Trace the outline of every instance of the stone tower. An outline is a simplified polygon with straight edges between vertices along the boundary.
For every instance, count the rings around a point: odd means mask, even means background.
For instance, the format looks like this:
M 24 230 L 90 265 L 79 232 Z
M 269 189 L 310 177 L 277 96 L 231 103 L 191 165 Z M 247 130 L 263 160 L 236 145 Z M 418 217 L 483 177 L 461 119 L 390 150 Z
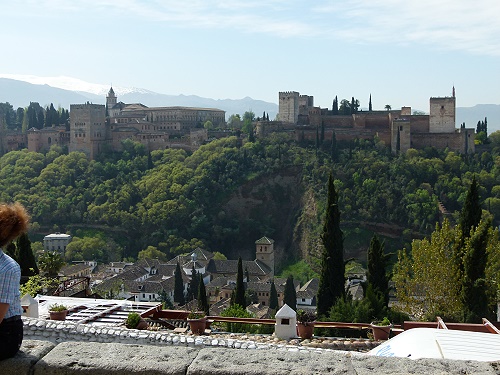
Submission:
M 271 270 L 270 276 L 273 277 L 274 275 L 274 240 L 267 238 L 265 236 L 255 242 L 256 248 L 256 260 L 261 262 L 267 265 Z
M 74 104 L 70 105 L 70 138 L 69 151 L 79 151 L 84 152 L 92 161 L 101 152 L 106 140 L 105 105 L 91 104 L 87 102 L 86 104 Z
M 298 92 L 291 91 L 293 92 L 279 92 L 279 120 L 285 122 L 296 124 L 298 122 L 299 108 L 299 98 L 300 96 Z
M 117 104 L 117 98 L 112 87 L 111 87 L 106 98 L 106 111 L 110 111 L 108 110 L 114 107 L 113 106 Z
M 453 92 L 452 97 L 430 97 L 429 133 L 451 133 L 455 132 L 456 105 L 455 90 L 453 86 Z

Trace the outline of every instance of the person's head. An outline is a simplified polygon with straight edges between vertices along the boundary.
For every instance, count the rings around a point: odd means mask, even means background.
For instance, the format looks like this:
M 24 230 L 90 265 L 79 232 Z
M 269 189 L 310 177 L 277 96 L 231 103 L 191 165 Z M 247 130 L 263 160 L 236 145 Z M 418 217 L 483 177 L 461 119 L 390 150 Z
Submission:
M 29 216 L 25 208 L 19 203 L 10 204 L 0 203 L 0 247 L 3 247 L 21 234 L 27 231 L 29 222 Z

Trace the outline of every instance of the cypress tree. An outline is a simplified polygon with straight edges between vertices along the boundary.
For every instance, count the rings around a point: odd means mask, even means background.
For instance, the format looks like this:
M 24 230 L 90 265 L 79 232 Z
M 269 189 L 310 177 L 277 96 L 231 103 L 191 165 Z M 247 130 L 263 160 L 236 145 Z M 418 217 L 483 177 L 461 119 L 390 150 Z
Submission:
M 6 246 L 4 250 L 7 255 L 8 255 L 17 262 L 18 262 L 17 254 L 17 250 L 16 246 L 14 242 L 11 242 Z
M 479 187 L 476 180 L 475 176 L 474 176 L 465 199 L 464 206 L 461 212 L 460 217 L 460 224 L 462 231 L 462 237 L 464 241 L 464 239 L 469 237 L 471 229 L 477 228 L 481 220 L 482 210 L 480 205 L 479 192 Z M 464 242 L 463 240 L 462 244 L 462 246 Z
M 294 310 L 296 310 L 297 309 L 296 304 L 296 292 L 292 275 L 290 275 L 287 279 L 285 286 L 284 295 L 284 303 Z
M 176 271 L 175 269 L 174 276 L 175 285 L 174 290 L 174 302 L 178 303 L 181 306 L 185 304 L 184 295 L 184 288 L 182 276 L 182 272 L 180 266 L 180 265 L 177 261 Z
M 330 153 L 331 161 L 333 162 L 337 161 L 338 153 L 336 136 L 335 131 L 332 130 L 332 136 L 330 149 Z
M 389 298 L 388 291 L 388 279 L 386 273 L 386 262 L 387 258 L 384 252 L 384 242 L 381 243 L 377 235 L 374 235 L 371 240 L 367 255 L 367 282 L 373 287 L 374 291 L 380 291 L 384 296 L 385 305 L 387 306 Z
M 369 111 L 372 111 L 372 100 L 371 95 L 370 93 L 369 102 Z
M 272 280 L 271 283 L 270 293 L 269 306 L 270 309 L 277 310 L 279 304 L 276 287 L 275 288 L 274 280 Z
M 327 316 L 331 307 L 335 304 L 338 299 L 345 297 L 345 269 L 343 249 L 343 233 L 340 228 L 340 212 L 338 206 L 338 196 L 336 192 L 332 175 L 330 174 L 328 182 L 328 192 L 327 205 L 323 230 L 321 237 L 323 248 L 321 260 L 321 271 L 319 288 L 317 296 L 318 297 L 317 306 L 318 315 L 323 316 Z
M 242 260 L 239 256 L 238 263 L 237 278 L 236 282 L 235 297 L 234 303 L 239 305 L 244 308 L 246 308 L 245 291 L 243 280 L 243 273 Z
M 17 260 L 20 266 L 21 270 L 21 276 L 27 276 L 27 277 L 35 275 L 39 273 L 37 265 L 31 246 L 31 242 L 27 234 L 23 232 L 17 240 Z
M 191 300 L 197 297 L 199 284 L 199 277 L 193 263 L 191 275 L 191 280 L 188 287 L 188 300 Z
M 205 285 L 201 274 L 199 274 L 199 278 L 198 283 L 199 287 L 198 288 L 198 293 L 197 297 L 198 303 L 198 310 L 205 312 L 206 315 L 209 315 L 209 306 L 207 298 Z
M 332 109 L 333 115 L 338 115 L 339 113 L 338 103 L 338 99 L 336 95 L 335 98 L 333 102 Z
M 462 298 L 464 306 L 464 322 L 479 323 L 482 317 L 490 318 L 488 308 L 487 287 L 485 274 L 487 259 L 487 249 L 489 237 L 489 230 L 492 224 L 491 217 L 480 222 L 479 226 L 473 232 L 467 244 L 463 260 L 464 273 L 462 279 Z

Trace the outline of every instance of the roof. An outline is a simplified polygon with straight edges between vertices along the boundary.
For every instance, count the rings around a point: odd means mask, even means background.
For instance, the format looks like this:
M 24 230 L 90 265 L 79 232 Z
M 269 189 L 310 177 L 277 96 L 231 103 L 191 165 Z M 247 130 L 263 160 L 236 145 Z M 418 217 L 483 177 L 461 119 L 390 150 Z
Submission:
M 313 278 L 305 283 L 300 289 L 300 291 L 312 291 L 316 294 L 319 289 L 319 279 L 315 278 Z
M 217 273 L 226 275 L 229 274 L 237 274 L 238 266 L 238 260 L 218 260 L 210 259 L 207 265 L 207 272 L 212 273 Z M 268 266 L 261 262 L 257 260 L 253 261 L 242 261 L 243 271 L 244 272 L 248 271 L 249 275 L 258 276 L 264 276 L 268 275 L 271 271 Z
M 66 276 L 79 272 L 86 269 L 92 269 L 93 267 L 94 266 L 87 265 L 84 263 L 79 263 L 75 264 L 72 264 L 64 266 L 63 266 L 59 272 L 59 274 Z
M 265 236 L 259 239 L 260 240 L 255 241 L 255 244 L 260 245 L 260 244 L 265 245 L 270 245 L 274 243 L 274 240 L 268 238 L 268 237 Z

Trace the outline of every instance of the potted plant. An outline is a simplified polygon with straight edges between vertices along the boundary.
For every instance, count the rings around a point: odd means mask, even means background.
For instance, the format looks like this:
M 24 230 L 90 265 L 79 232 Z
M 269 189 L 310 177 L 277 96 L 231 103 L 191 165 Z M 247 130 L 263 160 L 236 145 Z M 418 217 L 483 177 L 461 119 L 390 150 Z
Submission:
M 50 320 L 65 320 L 68 312 L 68 310 L 66 306 L 62 304 L 57 304 L 57 303 L 49 306 L 49 310 Z
M 188 324 L 189 322 L 190 329 L 193 334 L 197 334 L 199 335 L 204 333 L 205 332 L 206 324 L 206 318 L 205 313 L 192 311 L 193 312 L 190 312 L 187 318 Z
M 303 339 L 308 339 L 312 338 L 314 329 L 315 321 L 317 317 L 316 312 L 309 310 L 305 310 L 299 309 L 297 312 L 297 328 L 298 336 Z
M 389 338 L 392 326 L 392 325 L 388 318 L 384 317 L 382 321 L 375 321 L 371 323 L 372 332 L 373 334 L 374 340 L 378 341 L 381 340 L 386 340 Z
M 141 329 L 146 329 L 148 326 L 147 322 L 146 322 L 138 313 L 132 312 L 130 313 L 129 313 L 125 322 L 126 327 L 130 329 L 138 329 L 143 330 Z

